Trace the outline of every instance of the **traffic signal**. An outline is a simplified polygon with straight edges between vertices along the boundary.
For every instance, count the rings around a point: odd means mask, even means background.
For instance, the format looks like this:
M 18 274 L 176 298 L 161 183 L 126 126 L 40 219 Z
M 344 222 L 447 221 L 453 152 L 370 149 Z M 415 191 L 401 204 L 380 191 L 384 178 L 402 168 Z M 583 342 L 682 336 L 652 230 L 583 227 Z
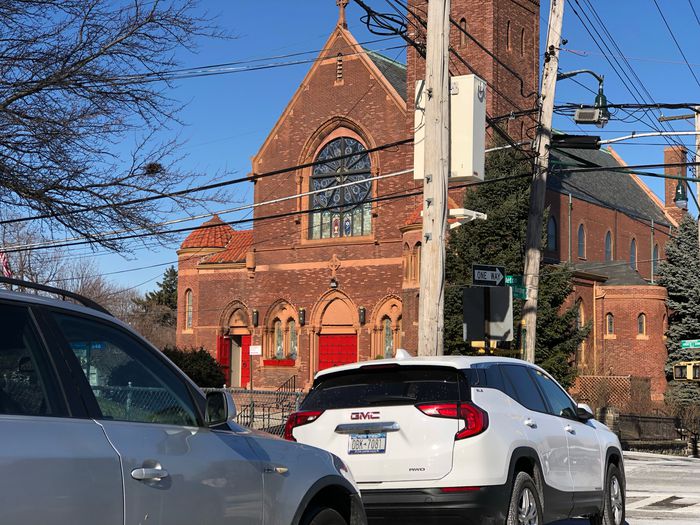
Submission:
M 700 381 L 700 361 L 690 361 L 686 362 L 680 362 L 675 365 L 673 370 L 674 380 L 679 380 Z

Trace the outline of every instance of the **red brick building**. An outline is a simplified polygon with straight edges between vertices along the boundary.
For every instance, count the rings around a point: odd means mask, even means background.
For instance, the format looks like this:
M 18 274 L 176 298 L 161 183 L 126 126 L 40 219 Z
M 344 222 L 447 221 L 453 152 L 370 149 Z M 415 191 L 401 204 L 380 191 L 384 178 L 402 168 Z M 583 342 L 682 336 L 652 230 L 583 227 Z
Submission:
M 201 345 L 213 351 L 227 367 L 231 385 L 276 387 L 294 375 L 301 386 L 309 386 L 316 371 L 335 364 L 392 355 L 398 347 L 416 350 L 421 217 L 418 198 L 390 198 L 413 188 L 420 189 L 409 170 L 413 162 L 411 144 L 381 149 L 385 145 L 412 137 L 414 81 L 423 76 L 424 64 L 413 47 L 408 49 L 406 66 L 362 48 L 348 29 L 344 17 L 345 0 L 340 0 L 340 17 L 323 50 L 252 161 L 256 221 L 253 230 L 235 231 L 216 217 L 191 234 L 179 249 L 178 346 Z M 551 262 L 569 261 L 580 267 L 574 300 L 581 302 L 582 322 L 596 318 L 594 333 L 578 357 L 582 370 L 600 374 L 619 364 L 620 373 L 632 373 L 641 353 L 651 361 L 639 372 L 663 377 L 661 326 L 664 309 L 664 290 L 648 283 L 653 274 L 647 253 L 656 242 L 662 254 L 668 231 L 676 222 L 661 202 L 635 177 L 607 171 L 615 181 L 589 188 L 591 176 L 564 175 L 552 177 L 548 197 L 553 223 L 546 259 Z M 494 118 L 534 106 L 538 74 L 539 9 L 537 3 L 508 0 L 453 0 L 451 42 L 457 54 L 451 64 L 453 74 L 476 73 L 489 83 L 487 113 Z M 617 284 L 609 263 L 628 258 L 631 239 L 635 241 L 638 273 L 630 269 L 635 285 Z M 409 32 L 419 45 L 425 41 L 417 19 L 425 17 L 426 3 L 412 0 Z M 506 119 L 508 132 L 516 138 L 532 135 L 532 117 Z M 633 337 L 634 349 L 627 345 L 637 310 L 647 316 L 645 338 Z M 593 161 L 619 163 L 612 153 L 573 151 L 577 155 L 595 155 Z M 603 320 L 608 311 L 615 315 L 617 331 L 603 337 Z M 583 256 L 577 251 L 579 226 L 584 228 Z M 470 39 L 464 31 L 474 36 L 499 62 Z M 609 258 L 604 245 L 608 231 L 611 237 Z M 313 163 L 338 156 L 344 157 L 328 163 Z M 609 264 L 585 269 L 593 262 Z M 459 208 L 457 195 L 450 204 Z M 616 347 L 614 336 L 625 342 Z M 561 163 L 577 164 L 567 157 Z

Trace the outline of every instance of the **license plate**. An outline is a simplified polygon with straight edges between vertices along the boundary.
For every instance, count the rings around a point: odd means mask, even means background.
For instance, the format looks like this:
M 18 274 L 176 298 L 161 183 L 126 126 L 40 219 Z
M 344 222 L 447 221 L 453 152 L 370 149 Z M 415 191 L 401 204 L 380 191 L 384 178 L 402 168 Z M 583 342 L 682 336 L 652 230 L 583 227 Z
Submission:
M 375 433 L 371 434 L 351 434 L 349 445 L 348 454 L 370 454 L 385 453 L 386 447 L 386 433 Z

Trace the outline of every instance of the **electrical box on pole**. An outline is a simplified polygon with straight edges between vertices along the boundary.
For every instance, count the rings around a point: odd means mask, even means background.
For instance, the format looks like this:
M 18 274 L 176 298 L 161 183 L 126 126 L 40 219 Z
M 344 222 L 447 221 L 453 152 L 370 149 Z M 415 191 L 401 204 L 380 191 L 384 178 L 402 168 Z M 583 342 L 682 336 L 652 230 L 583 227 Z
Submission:
M 450 80 L 450 160 L 449 181 L 479 181 L 484 179 L 486 108 L 486 82 L 474 75 L 452 76 Z M 426 118 L 425 111 L 427 98 L 425 81 L 420 80 L 416 82 L 416 94 L 414 120 L 414 179 L 420 180 L 424 179 L 425 165 L 425 132 Z

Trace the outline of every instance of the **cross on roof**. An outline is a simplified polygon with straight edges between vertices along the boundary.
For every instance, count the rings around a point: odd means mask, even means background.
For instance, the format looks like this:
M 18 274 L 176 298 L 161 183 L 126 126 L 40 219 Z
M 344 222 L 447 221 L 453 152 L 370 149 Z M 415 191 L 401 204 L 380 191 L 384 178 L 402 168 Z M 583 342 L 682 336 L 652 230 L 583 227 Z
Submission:
M 347 29 L 346 12 L 346 7 L 350 0 L 336 0 L 336 4 L 339 8 L 339 14 L 338 25 L 342 27 Z

